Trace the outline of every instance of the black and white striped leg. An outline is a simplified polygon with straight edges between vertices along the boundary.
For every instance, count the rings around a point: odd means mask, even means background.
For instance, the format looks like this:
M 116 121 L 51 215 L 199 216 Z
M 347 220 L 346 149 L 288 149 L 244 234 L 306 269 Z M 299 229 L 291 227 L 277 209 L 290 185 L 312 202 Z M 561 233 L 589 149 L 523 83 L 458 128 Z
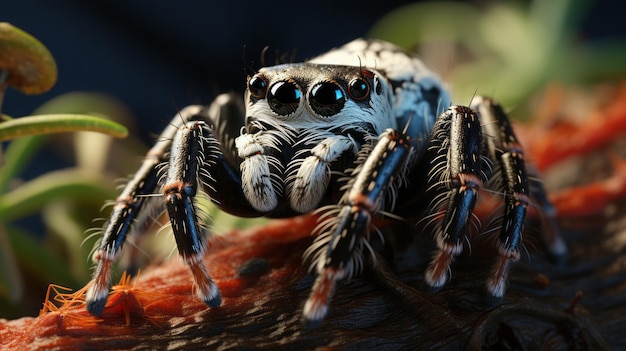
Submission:
M 368 244 L 370 220 L 382 210 L 384 200 L 389 191 L 393 191 L 394 180 L 403 176 L 402 172 L 406 172 L 406 165 L 412 150 L 409 138 L 402 133 L 390 129 L 381 135 L 377 143 L 373 149 L 366 147 L 362 149 L 358 156 L 360 164 L 354 169 L 344 195 L 335 211 L 330 211 L 323 215 L 319 228 L 321 233 L 306 254 L 314 256 L 314 266 L 317 276 L 310 295 L 304 306 L 303 317 L 306 326 L 313 327 L 322 321 L 327 314 L 329 303 L 337 281 L 351 276 L 362 269 L 364 249 L 371 249 Z
M 433 202 L 435 216 L 442 216 L 441 222 L 436 229 L 435 238 L 438 249 L 425 274 L 425 280 L 430 287 L 437 289 L 441 287 L 448 281 L 450 266 L 455 257 L 461 253 L 463 248 L 462 240 L 466 236 L 478 192 L 490 175 L 491 166 L 483 155 L 484 149 L 480 122 L 475 112 L 468 107 L 458 106 L 453 106 L 440 115 L 433 128 L 431 139 L 427 155 L 431 160 L 432 169 L 429 175 L 429 191 L 447 196 L 436 198 Z
M 157 166 L 166 159 L 166 154 L 170 148 L 174 137 L 183 124 L 192 116 L 198 113 L 203 108 L 199 106 L 190 106 L 181 110 L 159 137 L 156 144 L 148 151 L 140 168 L 118 197 L 98 248 L 93 256 L 96 266 L 92 283 L 86 293 L 86 307 L 89 312 L 95 315 L 100 315 L 107 301 L 111 279 L 111 266 L 117 257 L 138 214 L 147 199 L 144 195 L 152 194 L 158 185 L 158 173 Z
M 567 255 L 568 250 L 565 242 L 560 233 L 557 222 L 557 209 L 549 200 L 547 196 L 547 192 L 540 178 L 534 174 L 532 170 L 529 170 L 530 175 L 529 182 L 531 197 L 534 202 L 536 202 L 540 210 L 540 214 L 542 219 L 542 236 L 551 258 L 555 262 L 561 262 Z
M 251 217 L 261 215 L 248 204 L 241 189 L 241 176 L 237 163 L 233 163 L 237 158 L 233 141 L 228 142 L 240 128 L 243 120 L 239 114 L 241 110 L 237 105 L 237 100 L 228 95 L 221 95 L 211 107 L 189 106 L 178 113 L 159 137 L 157 143 L 147 154 L 142 165 L 118 198 L 99 245 L 94 255 L 96 267 L 86 298 L 87 311 L 100 316 L 107 301 L 111 279 L 111 268 L 133 226 L 137 225 L 138 214 L 147 199 L 146 195 L 153 195 L 160 183 L 159 165 L 169 158 L 167 173 L 162 189 L 179 252 L 191 269 L 196 285 L 196 293 L 208 306 L 218 306 L 220 302 L 219 292 L 201 260 L 205 245 L 193 201 L 199 186 L 208 194 L 212 201 L 238 215 Z M 222 187 L 218 194 L 214 179 L 219 179 Z M 212 134 L 215 129 L 223 134 L 218 138 Z
M 194 200 L 200 188 L 209 195 L 210 199 L 230 212 L 248 216 L 258 216 L 263 215 L 253 209 L 245 200 L 241 184 L 241 172 L 228 162 L 218 140 L 212 131 L 214 127 L 203 121 L 193 121 L 180 128 L 174 139 L 171 147 L 166 179 L 162 188 L 168 213 L 180 256 L 189 267 L 193 277 L 197 297 L 211 307 L 221 306 L 221 295 L 217 286 L 209 274 L 203 260 L 206 244 L 205 233 L 199 225 L 201 220 L 195 207 Z M 217 191 L 218 185 L 216 179 L 220 181 L 220 191 Z M 205 120 L 213 117 L 210 113 Z M 228 142 L 223 139 L 222 144 Z
M 472 106 L 479 114 L 482 121 L 490 156 L 496 164 L 500 171 L 504 196 L 504 214 L 501 231 L 499 235 L 499 259 L 492 268 L 490 277 L 487 283 L 487 289 L 493 298 L 498 299 L 504 296 L 510 264 L 520 258 L 519 247 L 522 237 L 527 210 L 531 198 L 536 201 L 544 212 L 544 232 L 547 239 L 549 249 L 554 256 L 563 256 L 566 252 L 566 247 L 557 230 L 555 222 L 556 211 L 547 198 L 544 188 L 537 178 L 529 178 L 524 159 L 523 150 L 514 133 L 508 117 L 501 107 L 489 98 L 476 97 L 473 102 Z M 536 193 L 531 194 L 530 188 Z
M 221 296 L 217 287 L 210 276 L 203 262 L 203 258 L 205 247 L 204 233 L 198 224 L 199 220 L 194 204 L 194 199 L 198 190 L 198 181 L 200 169 L 215 162 L 210 157 L 220 152 L 218 147 L 209 143 L 215 139 L 206 137 L 203 132 L 208 132 L 208 126 L 203 122 L 189 122 L 179 130 L 174 139 L 171 150 L 166 180 L 162 188 L 167 210 L 179 253 L 183 260 L 189 267 L 193 275 L 196 291 L 196 295 L 210 307 L 218 307 L 221 303 Z

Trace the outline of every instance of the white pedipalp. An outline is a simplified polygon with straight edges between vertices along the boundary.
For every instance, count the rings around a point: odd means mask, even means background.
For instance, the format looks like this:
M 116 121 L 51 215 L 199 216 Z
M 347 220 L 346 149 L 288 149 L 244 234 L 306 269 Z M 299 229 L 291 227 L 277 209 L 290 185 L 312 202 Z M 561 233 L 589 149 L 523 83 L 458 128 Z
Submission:
M 287 191 L 291 208 L 301 213 L 306 213 L 317 207 L 325 193 L 329 183 L 331 173 L 330 164 L 335 161 L 345 152 L 351 150 L 356 153 L 357 146 L 352 138 L 339 135 L 326 138 L 310 150 L 311 155 L 300 161 L 292 161 L 293 167 L 288 167 L 297 169 L 296 174 L 288 178 Z
M 241 134 L 235 141 L 239 157 L 243 159 L 240 165 L 242 184 L 242 188 L 244 195 L 250 204 L 257 210 L 261 212 L 268 212 L 274 209 L 278 203 L 278 195 L 273 183 L 272 175 L 269 164 L 273 162 L 264 153 L 264 147 L 254 135 L 248 134 Z

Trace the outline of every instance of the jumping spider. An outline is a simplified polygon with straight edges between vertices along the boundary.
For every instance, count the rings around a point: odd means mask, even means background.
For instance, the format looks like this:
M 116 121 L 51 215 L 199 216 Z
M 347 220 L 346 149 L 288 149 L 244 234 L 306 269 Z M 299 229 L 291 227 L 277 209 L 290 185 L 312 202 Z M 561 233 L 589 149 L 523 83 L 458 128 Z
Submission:
M 358 39 L 304 63 L 286 64 L 263 68 L 248 78 L 244 101 L 231 94 L 219 95 L 210 106 L 190 106 L 181 110 L 148 153 L 141 167 L 117 199 L 94 258 L 97 264 L 92 283 L 87 293 L 87 310 L 96 316 L 102 313 L 108 296 L 111 265 L 118 255 L 147 197 L 160 187 L 180 255 L 192 272 L 197 296 L 210 307 L 221 306 L 221 295 L 203 263 L 205 243 L 194 202 L 199 189 L 224 211 L 243 217 L 289 217 L 318 210 L 321 214 L 316 239 L 306 253 L 317 276 L 303 311 L 304 322 L 317 323 L 324 319 L 336 281 L 351 277 L 362 269 L 364 257 L 373 250 L 369 242 L 372 218 L 379 216 L 414 217 L 436 222 L 435 238 L 438 249 L 425 275 L 426 283 L 436 289 L 447 282 L 451 261 L 461 253 L 479 190 L 484 187 L 500 195 L 503 211 L 498 242 L 499 258 L 493 267 L 487 283 L 487 292 L 497 299 L 505 293 L 509 264 L 517 261 L 527 208 L 532 200 L 545 210 L 544 221 L 553 221 L 553 210 L 539 181 L 527 174 L 522 150 L 503 109 L 488 98 L 474 97 L 470 106 L 451 106 L 449 94 L 438 77 L 417 58 L 386 42 Z M 563 254 L 565 249 L 557 234 L 553 234 L 551 250 L 556 254 Z M 167 166 L 162 172 L 158 166 L 165 162 Z

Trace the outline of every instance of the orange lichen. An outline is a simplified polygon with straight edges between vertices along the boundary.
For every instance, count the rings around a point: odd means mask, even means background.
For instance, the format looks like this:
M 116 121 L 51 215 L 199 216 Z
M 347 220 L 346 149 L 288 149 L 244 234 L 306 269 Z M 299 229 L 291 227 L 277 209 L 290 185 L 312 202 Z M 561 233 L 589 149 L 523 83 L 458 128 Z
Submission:
M 54 284 L 49 285 L 39 317 L 52 316 L 57 319 L 57 323 L 60 330 L 79 325 L 85 326 L 105 322 L 112 324 L 122 316 L 126 326 L 131 326 L 131 317 L 135 316 L 141 320 L 145 320 L 159 328 L 161 323 L 158 318 L 149 317 L 145 309 L 152 303 L 163 297 L 161 293 L 137 288 L 138 274 L 132 282 L 129 274 L 124 271 L 118 283 L 111 287 L 108 301 L 105 307 L 105 311 L 101 319 L 85 312 L 85 293 L 91 283 L 75 292 L 68 288 Z

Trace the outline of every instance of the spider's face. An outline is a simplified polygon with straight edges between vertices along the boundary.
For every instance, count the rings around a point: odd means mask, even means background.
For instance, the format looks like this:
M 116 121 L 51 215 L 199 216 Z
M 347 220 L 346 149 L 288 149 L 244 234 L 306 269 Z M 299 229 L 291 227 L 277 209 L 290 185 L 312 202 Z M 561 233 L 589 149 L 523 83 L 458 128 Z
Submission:
M 395 121 L 391 116 L 392 103 L 389 85 L 378 72 L 364 68 L 348 66 L 305 64 L 288 64 L 264 68 L 248 79 L 246 94 L 246 125 L 248 129 L 254 121 L 264 122 L 271 125 L 279 124 L 294 129 L 331 129 L 346 126 L 366 126 L 373 134 L 378 135 L 387 128 L 394 127 Z

